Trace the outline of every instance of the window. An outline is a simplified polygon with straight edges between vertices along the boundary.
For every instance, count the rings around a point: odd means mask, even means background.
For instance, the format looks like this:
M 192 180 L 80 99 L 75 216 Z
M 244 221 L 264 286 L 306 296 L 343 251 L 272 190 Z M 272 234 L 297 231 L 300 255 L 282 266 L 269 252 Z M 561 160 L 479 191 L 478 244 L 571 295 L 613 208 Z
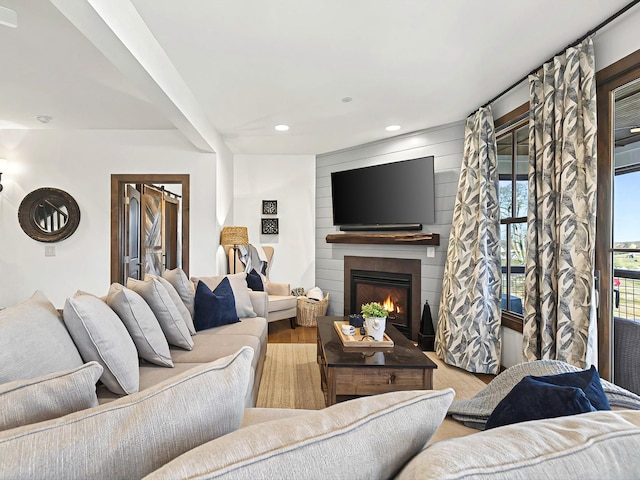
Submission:
M 497 142 L 501 236 L 502 290 L 502 301 L 503 319 L 511 316 L 521 321 L 523 313 L 526 243 L 527 216 L 528 204 L 528 182 L 529 128 L 526 121 L 521 121 L 498 133 Z
M 621 147 L 616 147 L 614 154 L 615 169 L 613 195 L 613 246 L 612 250 L 613 262 L 613 316 L 629 319 L 640 319 L 640 226 L 637 220 L 637 190 L 640 183 L 640 163 L 635 163 L 640 146 L 640 141 Z

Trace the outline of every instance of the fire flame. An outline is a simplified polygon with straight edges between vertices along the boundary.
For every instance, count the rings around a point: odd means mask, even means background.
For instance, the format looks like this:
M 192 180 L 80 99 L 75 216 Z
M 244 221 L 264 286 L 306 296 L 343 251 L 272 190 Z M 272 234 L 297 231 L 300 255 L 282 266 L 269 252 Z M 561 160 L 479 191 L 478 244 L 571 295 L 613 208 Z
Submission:
M 391 298 L 389 293 L 386 299 L 383 303 L 382 305 L 385 310 L 390 313 L 401 313 L 401 309 L 399 306 L 395 305 Z

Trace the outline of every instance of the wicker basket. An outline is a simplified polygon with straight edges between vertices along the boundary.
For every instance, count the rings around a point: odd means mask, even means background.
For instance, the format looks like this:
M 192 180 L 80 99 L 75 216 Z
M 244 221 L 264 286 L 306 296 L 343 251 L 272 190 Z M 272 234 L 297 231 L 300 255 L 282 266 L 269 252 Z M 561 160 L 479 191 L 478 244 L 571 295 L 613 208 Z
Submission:
M 297 302 L 297 325 L 305 327 L 313 327 L 317 326 L 316 319 L 317 316 L 324 316 L 327 312 L 329 300 L 329 294 L 327 293 L 325 297 L 320 301 L 313 300 L 303 296 L 298 297 Z

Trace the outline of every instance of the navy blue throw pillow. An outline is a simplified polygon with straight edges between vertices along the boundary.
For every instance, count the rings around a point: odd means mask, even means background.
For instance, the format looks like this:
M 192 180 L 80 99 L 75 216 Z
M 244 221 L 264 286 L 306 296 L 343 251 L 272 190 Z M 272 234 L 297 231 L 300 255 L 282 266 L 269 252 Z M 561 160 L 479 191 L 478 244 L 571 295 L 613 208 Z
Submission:
M 253 268 L 247 275 L 246 279 L 248 287 L 249 288 L 254 291 L 264 291 L 264 286 L 260 274 Z
M 611 410 L 610 404 L 606 395 L 602 387 L 602 384 L 598 373 L 594 366 L 587 370 L 546 376 L 533 376 L 534 379 L 543 382 L 561 386 L 572 386 L 582 389 L 594 408 L 597 410 Z
M 560 386 L 536 380 L 529 375 L 520 381 L 499 403 L 490 416 L 486 424 L 486 429 L 527 421 L 559 417 L 596 411 L 581 388 L 569 386 Z
M 198 282 L 195 295 L 194 314 L 194 321 L 195 329 L 198 331 L 232 323 L 236 323 L 240 321 L 236 313 L 235 298 L 228 278 L 224 278 L 214 291 L 211 291 L 207 285 L 201 281 Z

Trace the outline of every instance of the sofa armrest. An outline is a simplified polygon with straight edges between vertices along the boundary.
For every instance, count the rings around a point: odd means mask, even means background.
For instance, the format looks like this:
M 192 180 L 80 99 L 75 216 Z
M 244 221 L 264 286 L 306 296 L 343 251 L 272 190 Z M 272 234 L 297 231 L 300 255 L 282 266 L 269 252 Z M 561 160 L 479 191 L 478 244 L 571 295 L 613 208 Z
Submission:
M 261 291 L 257 291 L 249 290 L 249 295 L 253 309 L 258 316 L 266 319 L 268 315 L 268 296 L 267 292 Z
M 265 285 L 265 288 L 269 295 L 274 295 L 287 296 L 291 295 L 291 291 L 290 284 L 286 283 L 279 283 L 267 281 Z

